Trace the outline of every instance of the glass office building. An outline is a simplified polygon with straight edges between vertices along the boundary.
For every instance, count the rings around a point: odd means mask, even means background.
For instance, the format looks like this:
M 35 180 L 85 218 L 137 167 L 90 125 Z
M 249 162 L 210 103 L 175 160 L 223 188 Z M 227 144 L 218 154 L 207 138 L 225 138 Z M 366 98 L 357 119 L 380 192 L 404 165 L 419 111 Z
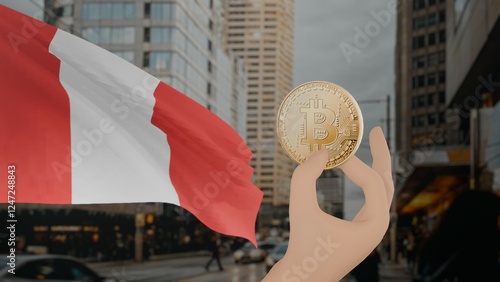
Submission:
M 110 51 L 150 73 L 193 99 L 215 113 L 235 128 L 245 138 L 246 111 L 244 105 L 246 101 L 246 72 L 239 59 L 228 54 L 222 47 L 223 40 L 217 32 L 223 22 L 222 15 L 221 4 L 216 1 L 198 1 L 194 0 L 182 1 L 154 0 L 120 1 L 65 0 L 67 1 L 46 1 L 46 6 L 55 12 L 49 22 L 64 30 L 71 32 Z

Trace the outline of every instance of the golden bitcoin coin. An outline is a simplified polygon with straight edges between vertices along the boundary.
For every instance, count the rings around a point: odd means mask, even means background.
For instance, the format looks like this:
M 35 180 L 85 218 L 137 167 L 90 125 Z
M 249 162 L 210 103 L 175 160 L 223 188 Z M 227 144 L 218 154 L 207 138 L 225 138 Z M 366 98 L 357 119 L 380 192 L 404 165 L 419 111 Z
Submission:
M 323 148 L 328 149 L 328 159 L 325 169 L 329 169 L 339 166 L 355 153 L 361 143 L 363 131 L 363 120 L 359 106 L 351 94 L 340 86 L 333 83 L 321 81 L 313 81 L 299 85 L 286 96 L 279 109 L 277 116 L 277 132 L 280 143 L 287 155 L 293 160 L 299 164 L 303 162 L 313 153 Z

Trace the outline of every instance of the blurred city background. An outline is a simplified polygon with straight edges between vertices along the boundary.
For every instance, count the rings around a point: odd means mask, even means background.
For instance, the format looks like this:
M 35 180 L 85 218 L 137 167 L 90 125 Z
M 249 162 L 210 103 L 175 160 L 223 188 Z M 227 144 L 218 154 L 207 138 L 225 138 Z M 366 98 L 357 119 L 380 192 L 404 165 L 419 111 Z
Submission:
M 255 228 L 260 245 L 256 249 L 242 239 L 213 233 L 188 212 L 177 206 L 159 203 L 115 205 L 76 205 L 66 206 L 17 204 L 16 246 L 20 257 L 18 272 L 28 281 L 42 279 L 44 269 L 79 268 L 90 277 L 95 273 L 109 281 L 259 281 L 286 250 L 288 234 L 288 206 L 290 177 L 295 166 L 280 147 L 275 130 L 275 116 L 283 98 L 297 85 L 312 80 L 323 80 L 340 84 L 356 98 L 364 115 L 365 136 L 357 155 L 367 163 L 371 162 L 367 135 L 370 129 L 380 125 L 387 136 L 393 158 L 395 193 L 388 232 L 376 250 L 343 280 L 348 281 L 489 281 L 499 273 L 500 181 L 500 2 L 495 0 L 331 1 L 275 0 L 0 0 L 0 4 L 8 6 L 97 44 L 150 73 L 208 108 L 236 129 L 253 151 L 254 183 L 265 193 Z M 339 169 L 324 171 L 317 183 L 318 201 L 325 213 L 351 220 L 364 202 L 362 191 L 347 179 Z M 215 261 L 205 269 L 215 243 L 224 270 L 220 271 Z M 0 253 L 8 253 L 8 231 L 0 230 Z M 7 218 L 7 208 L 2 206 L 0 217 Z M 77 259 L 68 262 L 66 255 Z

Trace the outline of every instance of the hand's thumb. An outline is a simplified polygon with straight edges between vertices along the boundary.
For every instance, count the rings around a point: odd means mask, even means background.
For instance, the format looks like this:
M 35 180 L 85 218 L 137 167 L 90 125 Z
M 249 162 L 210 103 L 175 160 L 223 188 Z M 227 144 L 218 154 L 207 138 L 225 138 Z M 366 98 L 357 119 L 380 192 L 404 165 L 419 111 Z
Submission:
M 325 168 L 328 156 L 328 152 L 325 148 L 310 155 L 308 159 L 297 167 L 293 173 L 292 182 L 295 181 L 315 181 L 321 174 Z

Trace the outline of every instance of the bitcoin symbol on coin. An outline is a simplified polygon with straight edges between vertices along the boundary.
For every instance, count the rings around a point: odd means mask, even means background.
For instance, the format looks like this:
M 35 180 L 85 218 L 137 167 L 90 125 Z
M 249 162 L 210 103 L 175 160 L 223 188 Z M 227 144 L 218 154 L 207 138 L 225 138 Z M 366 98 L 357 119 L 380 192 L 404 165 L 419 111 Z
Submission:
M 336 116 L 333 110 L 324 107 L 322 99 L 316 100 L 309 100 L 309 107 L 300 109 L 301 112 L 306 114 L 306 130 L 305 128 L 306 137 L 302 139 L 302 144 L 309 146 L 311 152 L 317 151 L 323 147 L 319 145 L 332 143 L 337 139 L 338 129 L 332 124 L 336 121 Z
M 325 168 L 330 169 L 340 165 L 356 152 L 362 139 L 363 123 L 361 112 L 355 100 L 344 88 L 332 83 L 320 81 L 312 81 L 298 86 L 285 97 L 278 111 L 276 127 L 279 141 L 286 154 L 297 163 L 301 163 L 306 160 L 309 155 L 316 151 L 324 148 L 328 149 L 328 160 Z

